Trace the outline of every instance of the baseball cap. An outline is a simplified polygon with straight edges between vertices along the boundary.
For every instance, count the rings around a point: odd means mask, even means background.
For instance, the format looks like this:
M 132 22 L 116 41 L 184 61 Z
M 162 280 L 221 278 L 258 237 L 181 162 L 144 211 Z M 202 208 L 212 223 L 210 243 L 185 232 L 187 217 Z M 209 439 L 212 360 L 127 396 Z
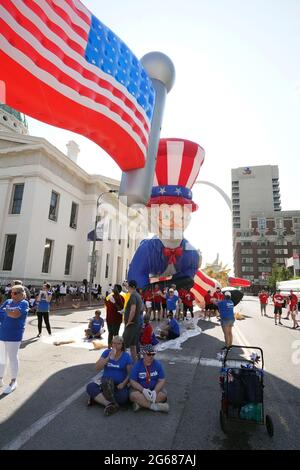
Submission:
M 130 286 L 128 287 L 136 288 L 137 286 L 137 282 L 134 280 L 130 280 L 128 284 Z
M 230 297 L 231 297 L 231 293 L 228 291 L 226 291 L 224 295 Z

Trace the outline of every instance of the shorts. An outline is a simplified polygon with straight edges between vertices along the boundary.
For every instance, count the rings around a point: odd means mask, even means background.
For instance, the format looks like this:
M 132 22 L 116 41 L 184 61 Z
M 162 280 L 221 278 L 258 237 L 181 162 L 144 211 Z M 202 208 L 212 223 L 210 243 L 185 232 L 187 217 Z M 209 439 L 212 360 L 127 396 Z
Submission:
M 161 303 L 159 302 L 154 302 L 153 305 L 153 309 L 156 310 L 161 310 Z
M 214 312 L 217 308 L 215 304 L 206 304 L 205 309 L 206 310 L 214 310 Z
M 146 308 L 152 308 L 152 301 L 145 301 L 145 304 Z
M 192 313 L 193 313 L 193 306 L 188 306 L 184 304 L 183 306 L 183 310 L 185 314 L 188 310 Z
M 274 310 L 274 314 L 277 314 L 282 315 L 282 307 L 276 307 L 275 305 Z
M 123 334 L 123 336 L 124 344 L 125 348 L 129 348 L 131 346 L 136 346 L 137 342 L 138 342 L 139 338 L 140 327 L 139 324 L 129 324 L 131 325 L 125 327 Z
M 221 326 L 228 327 L 233 327 L 235 320 L 233 319 L 226 319 L 222 320 L 221 318 Z
M 127 386 L 120 390 L 115 386 L 114 391 L 114 395 L 116 400 L 119 405 L 122 405 L 128 402 L 129 396 L 129 389 Z M 87 385 L 86 390 L 87 394 L 92 398 L 94 398 L 101 393 L 102 393 L 102 389 L 100 385 L 94 382 L 92 382 Z

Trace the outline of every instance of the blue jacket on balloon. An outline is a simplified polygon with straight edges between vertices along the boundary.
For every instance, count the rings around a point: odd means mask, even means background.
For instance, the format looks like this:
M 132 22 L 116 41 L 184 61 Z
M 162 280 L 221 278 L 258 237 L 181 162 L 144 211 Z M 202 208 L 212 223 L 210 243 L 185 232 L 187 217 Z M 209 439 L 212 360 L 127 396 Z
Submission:
M 151 239 L 144 239 L 140 244 L 130 264 L 128 274 L 128 280 L 135 280 L 139 288 L 144 288 L 150 284 L 150 277 L 155 277 L 168 276 L 167 268 L 172 265 L 173 270 L 172 281 L 176 284 L 181 279 L 189 279 L 193 280 L 195 274 L 199 266 L 199 252 L 185 239 L 181 240 L 180 248 L 182 253 L 177 256 L 166 256 L 166 248 L 161 240 L 157 236 Z M 175 262 L 170 264 L 170 260 Z M 172 252 L 176 250 L 168 250 Z

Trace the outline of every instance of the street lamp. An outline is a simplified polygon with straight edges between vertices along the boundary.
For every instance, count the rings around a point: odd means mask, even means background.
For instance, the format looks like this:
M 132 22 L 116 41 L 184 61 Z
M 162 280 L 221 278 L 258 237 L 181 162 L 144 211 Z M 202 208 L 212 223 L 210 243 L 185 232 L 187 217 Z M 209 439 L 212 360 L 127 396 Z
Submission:
M 99 221 L 98 214 L 98 209 L 101 203 L 101 201 L 102 197 L 106 194 L 112 193 L 116 193 L 119 191 L 115 190 L 111 190 L 103 192 L 98 196 L 96 206 L 96 213 L 94 229 L 93 240 L 90 269 L 89 282 L 89 306 L 91 306 L 91 300 L 92 288 L 94 280 L 94 276 L 96 273 L 96 241 L 97 237 L 96 235 L 97 225 Z

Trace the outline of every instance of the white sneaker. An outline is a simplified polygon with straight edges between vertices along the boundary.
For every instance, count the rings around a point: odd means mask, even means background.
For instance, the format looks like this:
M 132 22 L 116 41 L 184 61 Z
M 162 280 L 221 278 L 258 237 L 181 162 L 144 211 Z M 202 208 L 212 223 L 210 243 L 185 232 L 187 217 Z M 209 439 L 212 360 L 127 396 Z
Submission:
M 14 391 L 17 387 L 17 383 L 15 380 L 12 385 L 8 385 L 4 390 L 3 393 L 5 394 L 9 394 Z
M 158 403 L 156 404 L 157 406 L 158 411 L 164 412 L 168 413 L 170 408 L 168 403 L 166 402 L 162 403 Z

